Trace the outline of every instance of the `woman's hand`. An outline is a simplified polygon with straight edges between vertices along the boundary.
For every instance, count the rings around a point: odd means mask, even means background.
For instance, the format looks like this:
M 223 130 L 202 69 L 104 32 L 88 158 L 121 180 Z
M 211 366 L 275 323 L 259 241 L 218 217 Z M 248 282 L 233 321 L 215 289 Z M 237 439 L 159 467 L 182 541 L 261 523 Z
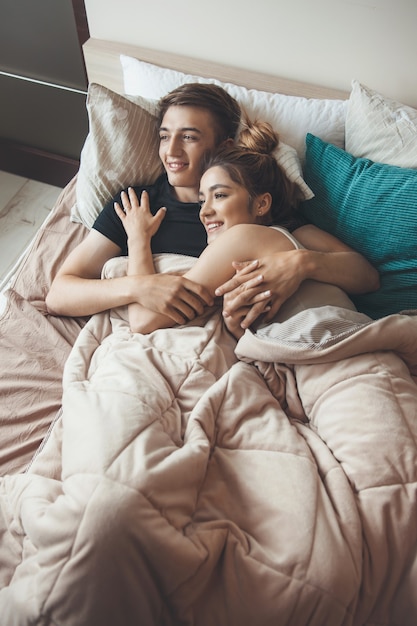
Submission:
M 166 213 L 165 207 L 160 208 L 154 217 L 150 211 L 149 198 L 147 191 L 143 191 L 139 202 L 137 195 L 133 188 L 129 187 L 128 192 L 122 191 L 121 198 L 123 209 L 116 201 L 114 204 L 115 211 L 121 220 L 130 242 L 139 239 L 143 242 L 149 243 L 152 237 L 157 231 Z

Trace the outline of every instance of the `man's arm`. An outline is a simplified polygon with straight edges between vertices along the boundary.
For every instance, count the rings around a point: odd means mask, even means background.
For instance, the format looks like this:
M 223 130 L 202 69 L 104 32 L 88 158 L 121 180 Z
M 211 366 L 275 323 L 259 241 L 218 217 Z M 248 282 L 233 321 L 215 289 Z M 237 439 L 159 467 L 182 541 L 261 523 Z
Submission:
M 182 323 L 194 317 L 198 308 L 203 308 L 201 302 L 204 297 L 204 288 L 179 276 L 169 276 L 165 274 L 130 276 L 101 280 L 101 271 L 106 261 L 120 254 L 120 248 L 99 232 L 92 229 L 85 239 L 72 251 L 64 262 L 53 281 L 46 299 L 46 306 L 50 314 L 68 316 L 86 316 L 118 306 L 137 302 L 150 309 L 171 317 L 174 323 Z
M 127 284 L 121 279 L 116 279 L 107 282 L 101 280 L 101 271 L 106 261 L 120 254 L 120 248 L 102 234 L 93 229 L 87 236 L 68 256 L 54 278 L 46 300 L 48 312 L 54 315 L 85 316 L 122 304 L 127 304 L 129 297 Z
M 298 241 L 306 248 L 305 252 L 307 257 L 306 266 L 306 277 L 338 286 L 349 294 L 358 294 L 376 291 L 379 287 L 379 273 L 369 262 L 365 257 L 348 246 L 332 235 L 312 225 L 306 225 L 297 229 L 293 234 Z

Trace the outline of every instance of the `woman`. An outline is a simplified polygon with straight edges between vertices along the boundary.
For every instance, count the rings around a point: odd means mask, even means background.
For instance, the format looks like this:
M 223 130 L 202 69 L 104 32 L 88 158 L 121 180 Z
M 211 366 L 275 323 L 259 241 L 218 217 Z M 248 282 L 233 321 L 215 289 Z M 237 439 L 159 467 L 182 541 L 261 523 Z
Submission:
M 287 252 L 303 248 L 285 227 L 292 228 L 296 222 L 295 189 L 272 155 L 280 140 L 268 123 L 250 123 L 248 119 L 241 132 L 237 146 L 226 146 L 208 161 L 200 182 L 200 218 L 206 230 L 208 247 L 203 251 L 195 265 L 185 274 L 186 278 L 203 286 L 214 299 L 217 286 L 230 279 L 234 272 L 232 261 L 244 261 L 279 252 Z M 115 210 L 126 229 L 129 242 L 128 274 L 154 273 L 150 242 L 165 217 L 165 209 L 161 208 L 154 217 L 150 212 L 147 192 L 142 193 L 140 204 L 134 190 L 130 189 L 121 195 L 122 207 L 116 201 Z M 302 285 L 283 307 L 281 318 L 294 310 L 296 301 L 299 309 L 300 288 L 303 292 L 302 300 L 307 308 L 319 302 L 325 304 L 335 304 L 351 309 L 355 309 L 348 297 L 338 288 L 318 282 L 304 281 Z M 172 320 L 166 316 L 155 314 L 138 305 L 129 305 L 129 320 L 131 328 L 134 332 L 148 333 L 157 328 L 173 326 Z M 261 301 L 264 313 L 270 310 L 269 299 L 272 295 L 268 290 L 256 295 L 251 303 Z M 242 328 L 232 316 L 227 322 L 229 330 L 237 337 L 244 333 Z M 267 227 L 279 223 L 282 227 Z

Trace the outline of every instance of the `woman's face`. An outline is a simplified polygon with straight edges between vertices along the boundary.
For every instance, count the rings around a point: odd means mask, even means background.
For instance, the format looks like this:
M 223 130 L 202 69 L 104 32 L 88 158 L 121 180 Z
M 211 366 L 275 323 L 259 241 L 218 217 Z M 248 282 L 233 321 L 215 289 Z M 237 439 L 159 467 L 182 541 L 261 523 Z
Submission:
M 201 173 L 203 157 L 216 147 L 216 138 L 213 118 L 210 111 L 199 107 L 185 106 L 170 106 L 163 117 L 159 133 L 160 140 L 159 149 L 159 155 L 167 174 L 169 182 L 175 191 L 177 199 L 183 202 L 196 202 L 198 198 L 198 190 Z
M 245 188 L 233 181 L 225 170 L 218 165 L 207 170 L 203 175 L 200 182 L 199 198 L 201 207 L 200 212 L 200 218 L 206 230 L 208 244 L 224 231 L 237 224 L 256 222 L 256 213 L 250 200 L 249 195 Z

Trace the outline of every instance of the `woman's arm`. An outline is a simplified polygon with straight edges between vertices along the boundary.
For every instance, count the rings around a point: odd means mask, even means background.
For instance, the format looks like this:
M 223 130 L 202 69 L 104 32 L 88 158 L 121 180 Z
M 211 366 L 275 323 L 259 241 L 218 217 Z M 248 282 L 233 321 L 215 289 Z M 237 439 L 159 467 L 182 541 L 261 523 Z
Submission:
M 139 200 L 134 190 L 130 187 L 127 193 L 122 191 L 121 196 L 123 208 L 116 202 L 114 206 L 116 212 L 122 222 L 128 237 L 128 266 L 127 275 L 137 279 L 142 277 L 149 282 L 149 277 L 154 276 L 153 283 L 161 282 L 165 287 L 165 299 L 168 305 L 158 311 L 155 307 L 151 309 L 131 300 L 128 307 L 129 324 L 132 332 L 151 332 L 145 328 L 155 328 L 170 327 L 178 323 L 183 323 L 202 313 L 206 305 L 212 304 L 213 298 L 201 285 L 181 276 L 169 276 L 165 274 L 155 275 L 155 271 L 150 243 L 153 236 L 157 231 L 165 215 L 165 207 L 160 208 L 154 216 L 151 214 L 148 193 L 144 191 Z M 170 298 L 166 297 L 169 292 Z
M 166 211 L 165 207 L 161 207 L 155 215 L 152 215 L 149 204 L 149 197 L 147 192 L 143 191 L 139 200 L 134 190 L 130 187 L 127 194 L 125 191 L 121 191 L 121 199 L 123 208 L 115 201 L 114 208 L 122 223 L 127 235 L 129 252 L 128 265 L 129 266 L 128 275 L 143 274 L 154 274 L 155 270 L 152 256 L 150 243 L 153 236 L 158 230 Z
M 240 224 L 232 227 L 215 239 L 203 252 L 192 268 L 185 274 L 186 278 L 203 286 L 213 298 L 217 285 L 231 278 L 234 272 L 232 261 L 259 257 L 261 253 L 266 254 L 279 250 L 286 251 L 293 249 L 293 244 L 286 236 L 274 229 L 263 226 L 251 224 Z M 174 326 L 171 319 L 155 314 L 151 311 L 137 311 L 138 315 L 134 322 L 136 332 L 148 333 L 158 328 L 165 328 Z
M 282 305 L 299 287 L 304 280 L 311 279 L 335 285 L 350 294 L 371 292 L 379 288 L 379 275 L 376 269 L 361 255 L 330 234 L 311 225 L 305 225 L 292 233 L 306 249 L 296 250 L 284 253 L 278 251 L 269 255 L 261 254 L 256 264 L 235 264 L 236 274 L 228 281 L 221 285 L 215 294 L 224 296 L 224 313 L 229 329 L 241 324 L 242 328 L 248 328 L 265 310 L 265 291 L 271 291 L 271 307 L 266 317 L 266 322 L 274 316 Z M 264 281 L 258 281 L 261 274 Z
M 129 187 L 128 192 L 122 191 L 121 196 L 122 207 L 115 201 L 114 208 L 120 219 L 127 234 L 128 252 L 128 267 L 127 272 L 128 276 L 156 274 L 151 250 L 151 238 L 157 231 L 165 215 L 165 208 L 161 208 L 154 217 L 151 213 L 148 193 L 143 191 L 139 200 L 134 190 Z M 162 324 L 170 319 L 160 314 L 153 313 L 138 303 L 129 303 L 128 308 L 129 323 L 131 330 L 136 331 L 138 319 L 145 321 L 150 317 L 160 318 Z

